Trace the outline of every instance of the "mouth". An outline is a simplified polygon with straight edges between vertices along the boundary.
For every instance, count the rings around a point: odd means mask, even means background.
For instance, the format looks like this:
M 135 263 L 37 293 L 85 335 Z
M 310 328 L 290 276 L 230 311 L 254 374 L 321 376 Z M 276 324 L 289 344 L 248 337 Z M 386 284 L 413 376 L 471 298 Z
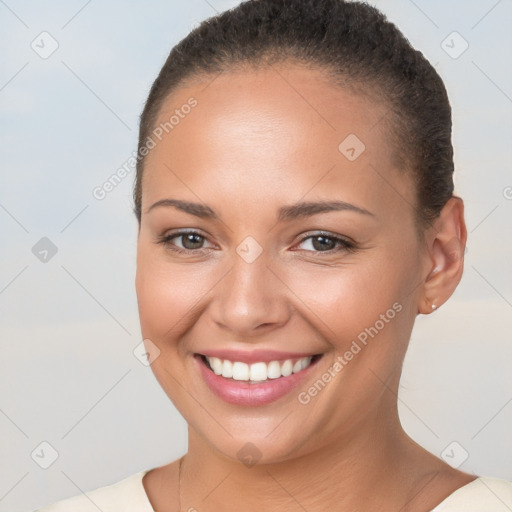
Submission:
M 324 354 L 314 354 L 308 355 L 302 354 L 287 358 L 263 361 L 246 362 L 223 358 L 211 355 L 197 353 L 193 356 L 197 363 L 202 379 L 212 393 L 226 402 L 240 406 L 255 406 L 264 405 L 284 397 L 293 398 L 292 390 L 305 380 L 318 365 Z
M 282 360 L 274 360 L 267 362 L 260 361 L 251 364 L 239 361 L 233 361 L 216 357 L 207 356 L 202 354 L 196 354 L 207 368 L 216 375 L 227 379 L 252 383 L 260 383 L 278 379 L 285 378 L 305 370 L 321 358 L 323 354 L 316 354 L 299 358 L 293 358 Z

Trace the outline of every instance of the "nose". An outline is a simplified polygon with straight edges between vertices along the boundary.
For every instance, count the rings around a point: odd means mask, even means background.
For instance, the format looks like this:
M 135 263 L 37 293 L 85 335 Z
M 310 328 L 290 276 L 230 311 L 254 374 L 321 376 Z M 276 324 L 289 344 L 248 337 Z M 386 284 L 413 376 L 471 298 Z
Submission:
M 237 337 L 245 339 L 261 335 L 285 325 L 289 319 L 291 308 L 286 292 L 287 288 L 279 276 L 277 271 L 269 266 L 267 257 L 263 254 L 254 261 L 249 263 L 235 253 L 231 269 L 220 282 L 211 308 L 214 322 L 225 331 L 229 331 L 231 337 Z

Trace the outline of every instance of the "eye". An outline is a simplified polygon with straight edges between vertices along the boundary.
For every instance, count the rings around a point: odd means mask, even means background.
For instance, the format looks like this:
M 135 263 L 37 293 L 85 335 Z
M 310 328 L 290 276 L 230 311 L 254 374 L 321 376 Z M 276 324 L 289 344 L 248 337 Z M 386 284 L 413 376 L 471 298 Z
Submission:
M 207 242 L 207 237 L 196 231 L 190 230 L 188 231 L 180 231 L 172 233 L 168 233 L 158 237 L 156 243 L 164 245 L 164 247 L 177 253 L 192 254 L 211 250 L 211 247 L 204 247 L 204 243 Z M 356 245 L 353 241 L 327 233 L 316 233 L 307 235 L 303 237 L 298 245 L 303 245 L 306 247 L 301 249 L 309 252 L 324 253 L 330 254 L 343 251 L 348 252 L 353 252 L 357 249 Z
M 201 251 L 208 248 L 203 247 L 203 245 L 207 239 L 203 235 L 196 231 L 179 231 L 177 232 L 165 234 L 157 238 L 156 243 L 159 243 L 163 245 L 167 248 L 178 253 L 193 253 L 196 251 Z
M 347 239 L 327 233 L 317 233 L 312 235 L 307 235 L 301 239 L 300 245 L 304 244 L 306 246 L 305 250 L 312 252 L 333 253 L 343 251 L 355 251 L 356 247 L 355 243 Z

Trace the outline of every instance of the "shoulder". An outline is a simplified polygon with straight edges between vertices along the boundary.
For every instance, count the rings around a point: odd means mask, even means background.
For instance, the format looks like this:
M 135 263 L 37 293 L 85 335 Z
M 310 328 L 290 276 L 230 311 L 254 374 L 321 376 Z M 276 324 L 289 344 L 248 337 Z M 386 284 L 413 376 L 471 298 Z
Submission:
M 434 512 L 504 512 L 512 510 L 512 482 L 500 479 L 485 477 L 479 477 L 468 484 L 458 489 L 431 511 Z
M 145 474 L 149 470 L 143 470 L 113 484 L 90 491 L 58 502 L 33 512 L 98 512 L 99 509 L 103 512 L 119 512 L 120 509 L 124 512 L 154 512 L 143 486 L 142 479 Z

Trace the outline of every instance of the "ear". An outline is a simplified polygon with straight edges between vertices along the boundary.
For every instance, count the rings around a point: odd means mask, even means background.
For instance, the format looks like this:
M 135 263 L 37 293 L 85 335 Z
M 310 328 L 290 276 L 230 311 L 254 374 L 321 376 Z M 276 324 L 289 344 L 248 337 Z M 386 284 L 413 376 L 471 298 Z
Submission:
M 467 232 L 464 217 L 464 205 L 462 199 L 453 195 L 447 202 L 426 235 L 425 260 L 425 279 L 423 283 L 423 292 L 420 296 L 418 306 L 418 313 L 428 314 L 437 309 L 450 297 L 459 283 L 463 273 L 464 253 L 467 237 Z

